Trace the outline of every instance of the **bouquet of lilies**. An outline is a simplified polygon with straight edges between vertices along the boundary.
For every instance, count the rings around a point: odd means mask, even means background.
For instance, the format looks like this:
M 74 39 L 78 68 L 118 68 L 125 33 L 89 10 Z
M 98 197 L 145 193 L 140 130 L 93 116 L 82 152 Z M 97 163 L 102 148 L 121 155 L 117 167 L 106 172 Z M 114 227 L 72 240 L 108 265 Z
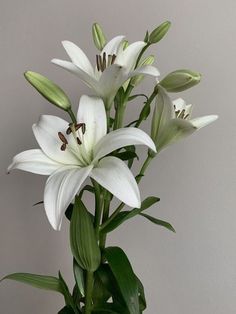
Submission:
M 160 73 L 154 65 L 155 58 L 151 55 L 144 56 L 149 47 L 159 42 L 169 30 L 170 22 L 163 23 L 151 32 L 147 31 L 144 40 L 130 43 L 122 36 L 118 36 L 107 42 L 102 28 L 96 22 L 92 28 L 93 41 L 97 49 L 95 67 L 91 64 L 84 52 L 76 45 L 68 40 L 62 43 L 71 61 L 52 59 L 53 63 L 75 75 L 91 89 L 93 96 L 81 95 L 77 114 L 74 113 L 70 99 L 60 87 L 42 75 L 28 70 L 25 74 L 25 78 L 37 91 L 51 103 L 68 113 L 68 121 L 53 115 L 42 115 L 37 123 L 32 128 L 39 147 L 22 152 L 15 156 L 7 171 L 17 169 L 48 176 L 45 187 L 43 205 L 50 224 L 56 230 L 60 230 L 64 214 L 70 223 L 70 244 L 73 257 L 74 288 L 70 290 L 60 272 L 57 276 L 48 276 L 25 273 L 11 274 L 2 279 L 11 279 L 40 288 L 60 293 L 64 297 L 65 305 L 58 313 L 63 314 L 117 313 L 136 314 L 142 313 L 146 308 L 146 303 L 143 285 L 135 273 L 124 251 L 119 247 L 106 247 L 107 235 L 127 220 L 139 215 L 157 225 L 175 231 L 171 224 L 145 213 L 147 209 L 161 200 L 153 195 L 142 200 L 138 186 L 151 162 L 163 149 L 216 120 L 216 114 L 191 119 L 192 107 L 180 98 L 172 101 L 168 94 L 181 92 L 199 83 L 201 74 L 185 69 L 175 70 L 159 81 Z M 144 100 L 140 114 L 124 126 L 125 111 L 130 101 L 136 101 L 139 97 Z M 154 88 L 150 95 L 135 93 L 135 89 L 147 75 L 154 78 Z M 136 149 L 137 144 L 147 146 L 146 159 L 141 164 L 139 172 L 135 174 L 130 170 L 138 156 Z M 94 208 L 88 208 L 84 198 L 84 192 L 89 192 L 96 202 Z M 143 121 L 150 118 L 150 134 L 145 133 L 140 127 Z M 123 210 L 126 205 L 129 209 Z

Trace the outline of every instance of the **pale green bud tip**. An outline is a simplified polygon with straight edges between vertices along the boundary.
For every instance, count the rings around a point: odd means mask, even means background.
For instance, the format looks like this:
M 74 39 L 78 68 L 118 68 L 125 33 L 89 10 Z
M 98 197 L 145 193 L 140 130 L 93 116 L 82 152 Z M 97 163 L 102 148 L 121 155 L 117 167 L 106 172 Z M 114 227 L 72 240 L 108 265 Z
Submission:
M 171 25 L 171 22 L 167 21 L 160 25 L 155 29 L 153 30 L 149 36 L 148 41 L 151 44 L 157 43 L 158 42 L 165 36 L 169 29 Z
M 188 89 L 196 85 L 200 82 L 201 78 L 201 74 L 197 72 L 192 71 L 190 70 L 182 69 L 169 73 L 160 83 L 160 85 L 165 88 L 168 92 L 180 92 Z
M 140 67 L 147 65 L 152 65 L 154 63 L 155 59 L 153 55 L 151 55 L 142 60 L 139 64 Z M 142 74 L 138 75 L 137 75 L 132 78 L 130 83 L 132 86 L 136 86 L 144 79 L 144 75 Z
M 101 51 L 103 51 L 102 50 L 106 44 L 106 38 L 103 32 L 101 27 L 98 23 L 94 23 L 92 27 L 92 32 L 94 43 L 97 49 Z
M 62 89 L 57 85 L 47 78 L 40 74 L 35 72 L 28 71 L 24 73 L 24 75 L 27 81 L 45 98 L 51 103 L 64 110 L 67 111 L 71 109 L 71 103 L 68 97 Z

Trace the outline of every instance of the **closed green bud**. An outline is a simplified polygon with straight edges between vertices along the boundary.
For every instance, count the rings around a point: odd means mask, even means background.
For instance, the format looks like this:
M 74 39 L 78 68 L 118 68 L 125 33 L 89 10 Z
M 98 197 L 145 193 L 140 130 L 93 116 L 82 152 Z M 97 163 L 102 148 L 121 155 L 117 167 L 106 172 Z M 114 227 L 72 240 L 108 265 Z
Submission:
M 141 67 L 147 65 L 152 65 L 154 63 L 155 59 L 153 55 L 151 55 L 147 57 L 142 61 L 140 62 L 138 66 Z M 139 74 L 139 75 L 134 76 L 131 80 L 130 84 L 133 86 L 136 86 L 144 79 L 144 75 L 143 74 Z
M 167 92 L 180 92 L 190 88 L 196 85 L 200 82 L 201 76 L 201 74 L 197 72 L 192 72 L 194 71 L 184 69 L 180 69 L 180 70 L 175 71 L 168 74 L 160 83 L 161 86 L 165 88 Z
M 70 226 L 70 239 L 71 249 L 74 257 L 76 261 L 81 268 L 91 272 L 93 272 L 99 267 L 101 260 L 101 253 L 98 245 L 97 240 L 90 213 L 87 210 L 85 206 L 79 197 L 76 197 L 73 209 Z
M 171 22 L 167 21 L 160 25 L 155 29 L 153 30 L 149 36 L 149 38 L 148 42 L 151 44 L 157 43 L 158 42 L 165 36 L 169 29 L 171 25 Z
M 24 73 L 24 75 L 27 80 L 39 93 L 51 103 L 60 108 L 66 111 L 70 110 L 71 108 L 71 103 L 68 97 L 62 89 L 57 85 L 47 78 L 40 74 L 35 72 L 28 71 Z
M 106 42 L 107 42 L 104 34 L 102 30 L 102 29 L 98 23 L 94 23 L 92 27 L 92 32 L 94 43 L 97 49 L 101 51 L 103 51 L 102 50 L 106 44 Z

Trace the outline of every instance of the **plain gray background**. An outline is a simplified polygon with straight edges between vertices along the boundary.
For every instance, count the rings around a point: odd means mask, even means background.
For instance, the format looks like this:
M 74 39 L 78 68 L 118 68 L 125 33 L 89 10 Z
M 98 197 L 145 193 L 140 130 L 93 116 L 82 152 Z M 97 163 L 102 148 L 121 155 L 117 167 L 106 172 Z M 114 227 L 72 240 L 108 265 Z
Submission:
M 151 165 L 141 185 L 142 197 L 155 194 L 161 198 L 161 202 L 149 211 L 158 217 L 170 221 L 177 230 L 176 235 L 152 224 L 139 217 L 125 224 L 109 237 L 109 244 L 123 246 L 145 286 L 148 305 L 147 314 L 212 314 L 234 314 L 236 307 L 236 210 L 235 206 L 236 160 L 235 86 L 236 78 L 236 4 L 234 0 L 198 0 L 100 1 L 50 0 L 46 1 L 24 0 L 0 0 L 0 93 L 1 97 L 0 132 L 1 161 L 0 170 L 1 215 L 0 224 L 0 277 L 12 272 L 21 271 L 55 275 L 60 268 L 68 282 L 72 285 L 71 261 L 68 238 L 68 222 L 64 220 L 61 232 L 52 231 L 42 207 L 32 207 L 32 204 L 42 199 L 45 177 L 17 171 L 7 176 L 5 170 L 15 154 L 37 146 L 30 128 L 42 112 L 66 116 L 49 104 L 28 85 L 23 76 L 24 70 L 34 70 L 48 76 L 62 86 L 77 106 L 78 98 L 82 93 L 90 93 L 87 87 L 74 76 L 49 63 L 52 57 L 67 58 L 60 43 L 64 38 L 73 41 L 85 50 L 94 62 L 96 53 L 91 37 L 91 25 L 95 20 L 101 23 L 109 39 L 116 35 L 125 34 L 131 42 L 142 39 L 146 29 L 152 30 L 155 26 L 166 20 L 172 21 L 172 27 L 167 37 L 151 50 L 157 57 L 156 64 L 163 75 L 178 68 L 188 68 L 200 71 L 203 75 L 202 84 L 180 95 L 195 106 L 194 116 L 208 114 L 219 114 L 220 118 L 217 122 L 162 152 Z M 63 304 L 63 298 L 56 294 L 35 289 L 14 282 L 6 281 L 0 287 L 0 312 L 6 314 L 49 314 L 56 313 Z M 132 102 L 127 120 L 134 118 L 140 108 L 140 102 Z M 153 86 L 152 80 L 148 79 L 141 86 L 147 93 Z M 143 129 L 149 131 L 147 122 Z

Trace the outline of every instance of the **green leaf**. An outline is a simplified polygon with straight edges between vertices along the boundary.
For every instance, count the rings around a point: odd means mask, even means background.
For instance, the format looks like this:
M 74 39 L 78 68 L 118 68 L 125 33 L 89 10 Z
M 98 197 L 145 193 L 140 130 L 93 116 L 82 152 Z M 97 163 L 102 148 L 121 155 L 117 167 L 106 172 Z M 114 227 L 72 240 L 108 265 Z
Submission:
M 85 292 L 84 275 L 83 270 L 78 264 L 74 258 L 73 263 L 73 269 L 74 275 L 76 282 L 78 288 L 82 296 L 85 296 Z
M 58 278 L 50 276 L 39 275 L 35 274 L 25 273 L 14 273 L 4 277 L 0 282 L 5 279 L 14 280 L 22 283 L 27 284 L 36 288 L 58 292 L 63 294 L 63 292 L 60 281 Z
M 176 232 L 172 225 L 169 223 L 165 221 L 158 219 L 146 214 L 142 213 L 140 213 L 140 215 L 146 218 L 150 221 L 157 225 L 161 225 L 160 226 L 164 227 L 173 232 Z
M 142 283 L 138 277 L 136 275 L 136 277 L 138 284 L 139 298 L 139 302 L 140 310 L 141 312 L 145 310 L 147 306 L 146 301 L 144 290 L 143 284 Z
M 33 204 L 33 206 L 35 206 L 39 205 L 44 204 L 44 201 L 40 201 L 38 202 Z
M 89 185 L 85 185 L 81 190 L 79 194 L 79 197 L 82 198 L 84 192 L 87 191 L 91 193 L 95 193 L 94 187 L 93 187 Z
M 139 313 L 138 285 L 136 277 L 133 271 L 130 263 L 126 255 L 122 249 L 118 247 L 109 247 L 104 250 L 104 255 L 108 262 L 120 289 L 122 295 L 127 307 L 129 310 L 130 314 L 135 314 Z
M 116 153 L 115 156 L 120 159 L 124 161 L 136 158 L 138 159 L 138 155 L 135 152 L 131 151 L 126 151 L 124 152 Z
M 101 232 L 106 233 L 108 233 L 112 231 L 125 221 L 139 214 L 143 211 L 150 207 L 157 202 L 161 201 L 160 200 L 160 198 L 156 197 L 147 197 L 142 203 L 140 208 L 134 208 L 133 210 L 129 211 L 123 211 L 121 212 L 112 220 L 104 227 L 101 227 Z
M 62 308 L 58 313 L 59 314 L 74 314 L 75 313 L 71 307 L 66 306 Z
M 70 293 L 67 285 L 60 272 L 59 271 L 59 276 L 60 284 L 62 289 L 62 293 L 63 293 L 66 305 L 72 307 L 76 314 L 76 307 L 74 303 L 73 298 Z
M 68 97 L 65 93 L 60 87 L 50 80 L 42 75 L 38 73 L 30 71 L 28 71 L 24 73 L 24 75 L 27 80 L 39 93 L 51 103 L 64 110 L 67 111 L 71 109 L 71 103 Z
M 70 227 L 70 237 L 71 249 L 74 256 L 79 266 L 88 271 L 94 272 L 98 268 L 100 264 L 101 259 L 101 255 L 99 247 L 96 238 L 95 232 L 93 226 L 92 220 L 90 215 L 83 203 L 77 196 L 76 198 L 72 215 Z
M 131 101 L 138 97 L 145 97 L 146 99 L 147 100 L 148 100 L 148 96 L 144 94 L 137 94 L 129 96 L 128 101 Z
M 99 278 L 103 285 L 105 290 L 109 292 L 110 296 L 111 295 L 114 302 L 119 304 L 123 306 L 124 307 L 125 305 L 124 300 L 122 296 L 116 280 L 113 274 L 109 265 L 107 264 L 101 264 L 100 266 L 95 273 L 95 277 L 96 276 Z
M 94 282 L 93 291 L 93 295 L 92 297 L 94 306 L 97 307 L 105 304 L 110 297 L 111 297 L 111 293 L 106 289 L 106 287 L 101 280 L 97 272 L 95 272 L 94 275 Z

